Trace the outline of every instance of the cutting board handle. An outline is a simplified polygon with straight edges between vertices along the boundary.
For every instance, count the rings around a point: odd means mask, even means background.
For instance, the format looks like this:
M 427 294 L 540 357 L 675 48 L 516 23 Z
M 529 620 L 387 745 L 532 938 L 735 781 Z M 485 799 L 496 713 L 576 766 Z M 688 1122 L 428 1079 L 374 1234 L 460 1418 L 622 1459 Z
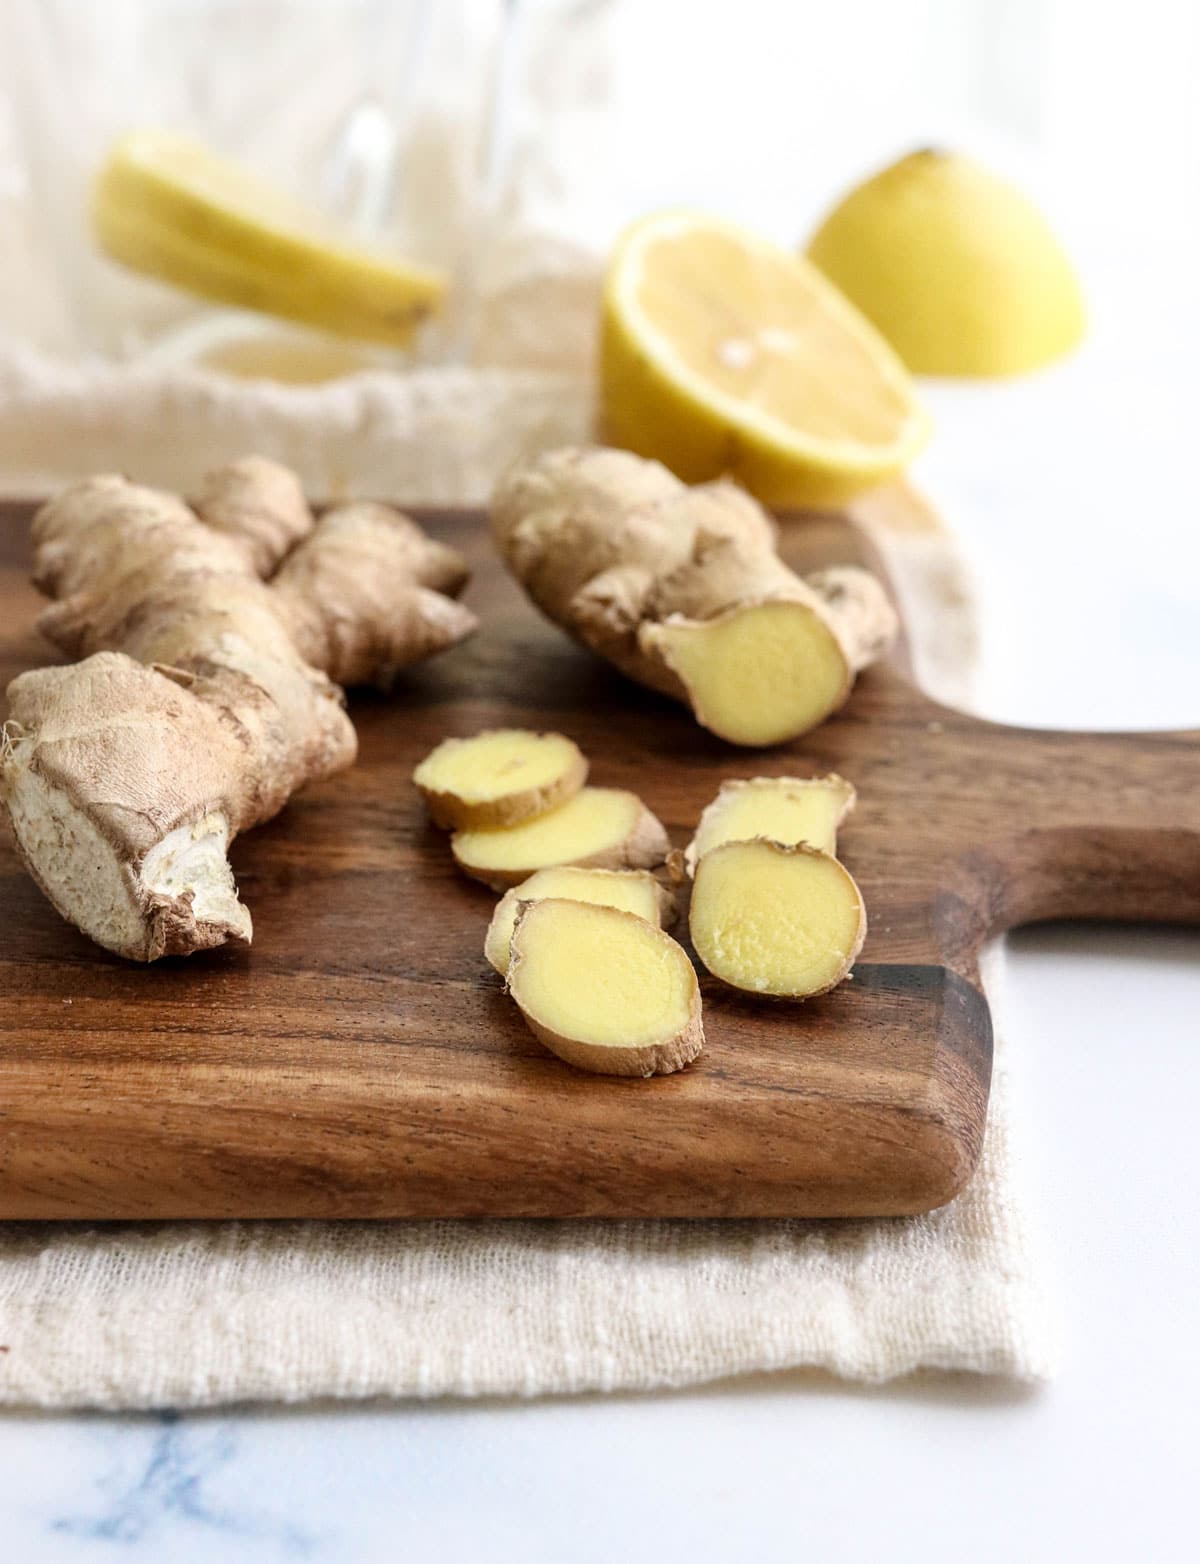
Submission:
M 1057 919 L 1200 924 L 1200 732 L 1092 734 L 1006 729 L 983 723 L 962 741 L 968 750 L 977 738 L 981 765 L 987 765 L 988 741 L 1003 738 L 1009 765 L 1000 791 L 998 816 L 981 823 L 979 842 L 951 850 L 935 914 L 940 944 L 949 956 L 972 960 L 985 939 L 1021 924 Z
M 1200 830 L 1182 826 L 1140 827 L 1057 827 L 1031 830 L 1004 846 L 1004 893 L 998 904 L 996 927 L 1005 929 L 1032 922 L 1057 919 L 1189 924 L 1200 923 Z

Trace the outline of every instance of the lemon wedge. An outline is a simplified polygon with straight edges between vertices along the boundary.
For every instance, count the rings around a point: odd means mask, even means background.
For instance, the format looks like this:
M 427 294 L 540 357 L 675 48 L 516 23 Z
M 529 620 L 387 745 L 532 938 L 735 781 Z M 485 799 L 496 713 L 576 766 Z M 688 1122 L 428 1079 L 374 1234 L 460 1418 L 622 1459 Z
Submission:
M 687 482 L 731 475 L 767 504 L 804 505 L 836 501 L 871 486 L 904 468 L 927 438 L 928 421 L 899 358 L 863 316 L 809 262 L 717 219 L 687 211 L 669 211 L 641 220 L 623 235 L 610 262 L 604 289 L 601 364 L 603 433 L 610 442 L 662 461 Z
M 205 298 L 290 319 L 344 336 L 396 346 L 406 346 L 418 326 L 443 302 L 448 282 L 442 274 L 348 245 L 297 203 L 197 143 L 162 132 L 136 132 L 117 142 L 97 176 L 92 193 L 92 222 L 102 249 L 123 264 Z
M 1070 262 L 1040 211 L 1017 189 L 963 155 L 928 149 L 912 153 L 855 188 L 825 219 L 808 245 L 808 257 L 866 314 L 915 374 L 992 377 L 1033 370 L 1060 357 L 1079 343 L 1086 325 L 1081 289 Z

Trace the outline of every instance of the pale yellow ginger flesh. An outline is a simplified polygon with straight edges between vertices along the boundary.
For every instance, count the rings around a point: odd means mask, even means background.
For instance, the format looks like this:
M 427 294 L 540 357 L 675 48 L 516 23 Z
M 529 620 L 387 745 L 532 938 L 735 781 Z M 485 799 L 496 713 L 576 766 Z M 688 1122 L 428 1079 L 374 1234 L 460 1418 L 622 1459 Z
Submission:
M 581 1069 L 613 1075 L 642 1077 L 675 1072 L 693 1060 L 703 1047 L 700 992 L 693 966 L 681 946 L 657 926 L 620 909 L 551 897 L 523 905 L 514 930 L 507 986 L 534 1035 L 555 1054 Z
M 40 508 L 32 523 L 35 584 L 53 601 L 38 620 L 41 632 L 75 663 L 25 672 L 8 685 L 9 718 L 0 734 L 0 798 L 29 871 L 61 915 L 103 946 L 129 959 L 147 961 L 251 939 L 251 915 L 240 901 L 226 852 L 236 835 L 276 815 L 296 790 L 351 765 L 357 745 L 339 683 L 388 683 L 397 669 L 456 644 L 476 628 L 474 614 L 452 598 L 468 575 L 462 557 L 425 536 L 415 522 L 383 506 L 346 506 L 315 520 L 294 474 L 263 457 L 247 457 L 211 476 L 194 511 L 178 497 L 103 474 L 75 483 Z
M 885 653 L 897 630 L 897 619 L 880 581 L 859 566 L 837 566 L 802 579 L 778 555 L 775 523 L 754 500 L 727 481 L 688 487 L 660 464 L 617 449 L 569 448 L 542 455 L 507 475 L 494 493 L 491 510 L 492 531 L 507 567 L 546 616 L 630 677 L 686 703 L 700 723 L 730 742 L 752 746 L 780 743 L 817 726 L 846 700 L 858 672 Z
M 807 605 L 779 600 L 736 609 L 710 621 L 693 621 L 682 618 L 644 627 L 640 640 L 644 648 L 655 651 L 682 683 L 697 721 L 724 739 L 749 748 L 779 744 L 818 725 L 844 702 L 854 675 L 830 626 Z
M 698 957 L 712 975 L 732 987 L 754 994 L 797 999 L 825 993 L 846 978 L 866 936 L 866 917 L 861 893 L 848 871 L 832 856 L 803 845 L 786 846 L 762 840 L 728 842 L 706 853 L 697 864 L 690 913 L 690 933 Z
M 646 870 L 608 870 L 565 866 L 540 870 L 506 893 L 497 906 L 487 932 L 484 949 L 485 958 L 502 975 L 508 971 L 512 931 L 522 903 L 551 897 L 614 907 L 631 913 L 660 928 L 674 916 L 674 900 L 661 884 Z
M 481 732 L 469 738 L 448 738 L 438 745 L 414 771 L 414 781 L 424 799 L 434 823 L 445 828 L 486 828 L 510 826 L 548 811 L 576 794 L 586 781 L 588 763 L 575 743 L 561 734 L 506 729 Z
M 664 827 L 635 794 L 625 790 L 585 787 L 570 800 L 547 813 L 509 828 L 457 831 L 451 839 L 452 854 L 463 871 L 498 890 L 520 883 L 537 869 L 560 865 L 607 868 L 654 868 L 665 860 L 670 844 Z
M 683 857 L 690 873 L 703 855 L 722 843 L 763 837 L 789 846 L 801 842 L 835 856 L 838 827 L 854 806 L 856 795 L 853 785 L 834 773 L 817 778 L 767 777 L 724 782 L 716 799 L 706 807 L 694 836 Z

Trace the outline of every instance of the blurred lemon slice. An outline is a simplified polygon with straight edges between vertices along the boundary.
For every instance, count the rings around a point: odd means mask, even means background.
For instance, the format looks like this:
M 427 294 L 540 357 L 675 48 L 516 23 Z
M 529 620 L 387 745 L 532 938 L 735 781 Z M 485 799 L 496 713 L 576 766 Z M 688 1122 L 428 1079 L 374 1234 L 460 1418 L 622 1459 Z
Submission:
M 928 436 L 928 422 L 901 361 L 877 332 L 812 265 L 727 223 L 696 213 L 673 210 L 643 219 L 622 237 L 610 263 L 604 291 L 602 346 L 602 420 L 608 440 L 660 460 L 689 482 L 730 474 L 768 504 L 817 504 L 836 500 L 877 483 L 906 465 Z
M 808 245 L 809 258 L 865 313 L 914 373 L 961 376 L 999 376 L 1031 370 L 1062 356 L 1080 341 L 1085 327 L 1083 299 L 1073 268 L 1041 213 L 1020 191 L 964 156 L 924 149 L 907 156 L 856 188 L 826 218 Z
M 103 250 L 123 264 L 211 300 L 269 313 L 345 336 L 396 346 L 406 346 L 418 326 L 441 306 L 448 282 L 440 273 L 349 246 L 313 215 L 272 187 L 188 140 L 162 132 L 137 132 L 117 142 L 97 176 L 92 199 L 93 226 Z

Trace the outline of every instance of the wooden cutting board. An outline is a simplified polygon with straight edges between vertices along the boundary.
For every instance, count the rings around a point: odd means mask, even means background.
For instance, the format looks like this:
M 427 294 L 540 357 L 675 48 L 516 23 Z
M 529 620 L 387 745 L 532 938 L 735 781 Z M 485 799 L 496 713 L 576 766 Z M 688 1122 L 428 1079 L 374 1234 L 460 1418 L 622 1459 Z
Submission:
M 953 1198 L 976 1165 L 986 1112 L 991 1062 L 990 1014 L 978 987 L 977 952 L 991 933 L 1046 917 L 1200 922 L 1200 734 L 1080 735 L 1001 728 L 934 705 L 906 681 L 903 659 L 865 674 L 845 711 L 806 739 L 774 752 L 738 752 L 701 731 L 679 707 L 631 686 L 542 621 L 503 574 L 476 514 L 427 517 L 431 530 L 467 552 L 476 573 L 468 597 L 484 623 L 473 642 L 412 673 L 392 697 L 353 698 L 362 756 L 355 770 L 300 795 L 280 818 L 234 845 L 234 867 L 255 921 L 254 947 L 137 967 L 110 956 L 60 921 L 21 869 L 5 826 L 0 828 L 0 1218 L 881 1215 L 920 1212 Z M 851 983 L 805 1006 L 756 1003 L 703 980 L 707 1051 L 684 1073 L 645 1082 L 584 1076 L 546 1054 L 530 1035 L 480 951 L 494 897 L 454 871 L 444 837 L 428 826 L 408 779 L 415 763 L 439 738 L 501 724 L 563 729 L 592 756 L 594 782 L 637 789 L 682 846 L 723 777 L 836 770 L 856 782 L 860 800 L 839 849 L 864 890 L 871 930 Z M 28 507 L 0 507 L 0 688 L 21 669 L 53 660 L 33 629 L 40 602 L 26 580 Z M 800 568 L 866 556 L 864 540 L 842 519 L 812 518 L 788 525 L 784 553 Z

